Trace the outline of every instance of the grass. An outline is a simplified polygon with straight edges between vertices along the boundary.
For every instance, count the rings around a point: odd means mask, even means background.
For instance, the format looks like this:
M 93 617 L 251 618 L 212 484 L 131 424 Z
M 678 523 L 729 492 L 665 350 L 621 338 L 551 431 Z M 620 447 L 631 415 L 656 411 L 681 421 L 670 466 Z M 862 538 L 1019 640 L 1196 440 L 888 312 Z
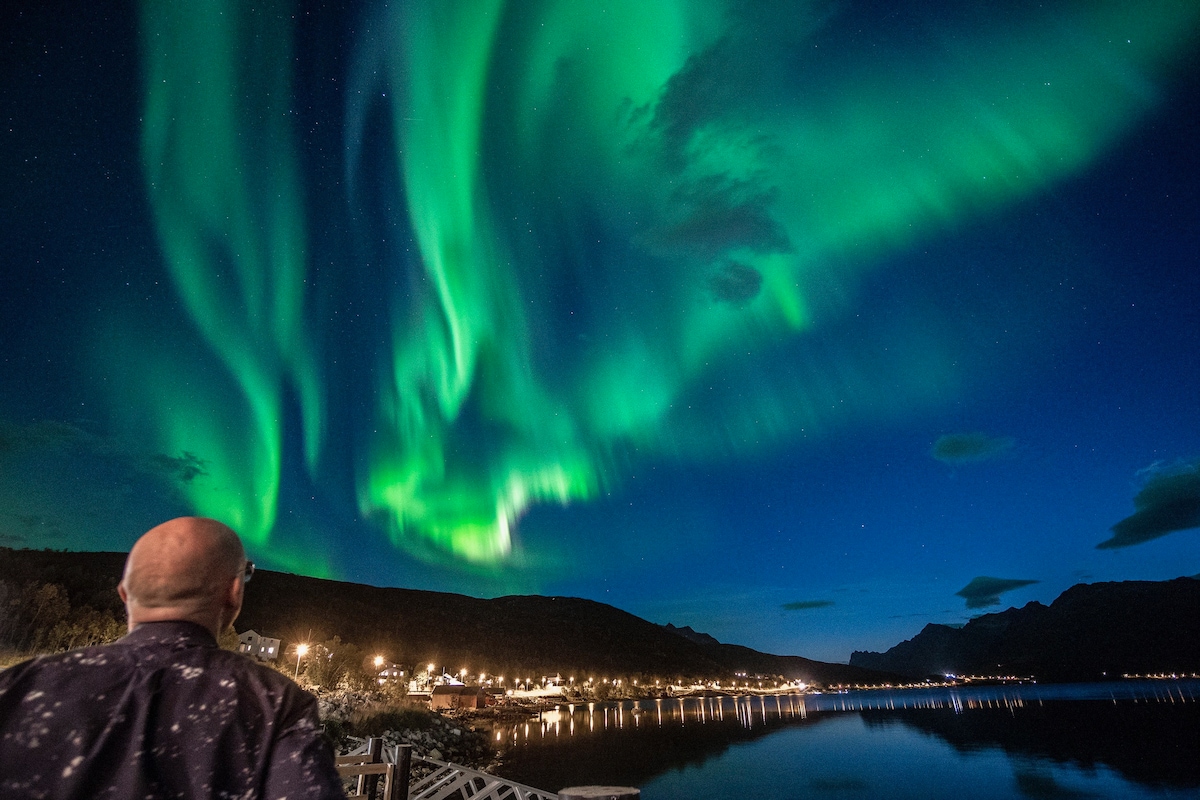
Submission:
M 375 703 L 357 710 L 350 716 L 349 723 L 354 735 L 361 737 L 380 736 L 386 731 L 408 729 L 421 730 L 431 728 L 433 716 L 432 711 L 420 706 L 405 704 L 387 704 Z

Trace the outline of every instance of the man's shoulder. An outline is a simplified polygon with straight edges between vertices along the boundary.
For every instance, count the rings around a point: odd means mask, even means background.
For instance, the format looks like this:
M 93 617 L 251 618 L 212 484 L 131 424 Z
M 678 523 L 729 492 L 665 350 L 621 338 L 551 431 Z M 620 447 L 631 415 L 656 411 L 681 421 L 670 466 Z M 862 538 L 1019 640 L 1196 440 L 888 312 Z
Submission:
M 217 671 L 253 682 L 276 693 L 294 696 L 315 701 L 315 697 L 301 687 L 290 677 L 277 670 L 259 662 L 251 656 L 226 650 L 215 649 L 204 652 L 204 657 L 207 663 Z
M 28 688 L 33 684 L 70 682 L 80 679 L 89 680 L 121 679 L 136 670 L 165 670 L 190 683 L 206 673 L 208 678 L 218 681 L 227 680 L 252 686 L 258 691 L 285 701 L 304 704 L 317 702 L 315 697 L 295 683 L 291 678 L 241 653 L 206 647 L 176 649 L 161 643 L 132 643 L 127 640 L 54 654 L 38 656 L 0 671 L 0 693 L 20 683 Z
M 0 675 L 18 674 L 25 671 L 36 671 L 66 667 L 76 664 L 87 666 L 102 665 L 122 656 L 122 649 L 119 642 L 79 648 L 56 653 L 38 655 L 0 671 Z
M 102 668 L 124 660 L 125 656 L 123 649 L 114 644 L 99 645 L 52 654 L 40 655 L 19 663 L 0 671 L 0 693 L 19 683 L 31 681 L 50 680 L 73 680 L 72 675 L 84 669 L 94 673 L 96 667 Z

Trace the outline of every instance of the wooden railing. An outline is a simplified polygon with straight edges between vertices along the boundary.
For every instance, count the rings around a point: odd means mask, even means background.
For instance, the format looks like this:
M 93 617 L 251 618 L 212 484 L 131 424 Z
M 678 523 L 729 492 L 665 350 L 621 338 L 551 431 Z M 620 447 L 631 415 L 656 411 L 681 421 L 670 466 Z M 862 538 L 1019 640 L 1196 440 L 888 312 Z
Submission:
M 408 800 L 408 789 L 411 758 L 411 745 L 399 745 L 392 749 L 390 761 L 384 762 L 382 739 L 371 738 L 361 747 L 349 754 L 335 757 L 338 772 L 344 778 L 350 779 L 357 778 L 355 793 L 347 795 L 348 800 Z

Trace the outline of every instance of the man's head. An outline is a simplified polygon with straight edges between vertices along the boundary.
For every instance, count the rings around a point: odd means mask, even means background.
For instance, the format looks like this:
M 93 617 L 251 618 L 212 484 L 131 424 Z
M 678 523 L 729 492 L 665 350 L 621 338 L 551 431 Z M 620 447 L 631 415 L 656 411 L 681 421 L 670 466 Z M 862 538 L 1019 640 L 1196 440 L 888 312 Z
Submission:
M 146 533 L 136 542 L 129 555 L 118 591 L 126 607 L 131 631 L 141 623 L 159 621 L 191 621 L 204 626 L 218 636 L 236 619 L 242 604 L 246 558 L 240 539 L 229 527 L 212 519 L 193 517 L 181 517 L 156 526 Z

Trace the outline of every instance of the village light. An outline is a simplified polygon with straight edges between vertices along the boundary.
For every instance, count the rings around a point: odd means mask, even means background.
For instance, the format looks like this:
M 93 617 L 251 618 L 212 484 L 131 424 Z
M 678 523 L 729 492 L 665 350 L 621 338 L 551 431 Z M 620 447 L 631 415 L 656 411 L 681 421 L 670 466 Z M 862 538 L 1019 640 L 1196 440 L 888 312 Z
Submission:
M 299 644 L 296 649 L 297 653 L 297 663 L 294 677 L 298 679 L 298 671 L 301 658 L 306 655 L 309 649 L 309 644 Z
M 376 655 L 374 658 L 374 664 L 377 669 L 381 668 L 384 662 L 384 658 L 380 655 Z

